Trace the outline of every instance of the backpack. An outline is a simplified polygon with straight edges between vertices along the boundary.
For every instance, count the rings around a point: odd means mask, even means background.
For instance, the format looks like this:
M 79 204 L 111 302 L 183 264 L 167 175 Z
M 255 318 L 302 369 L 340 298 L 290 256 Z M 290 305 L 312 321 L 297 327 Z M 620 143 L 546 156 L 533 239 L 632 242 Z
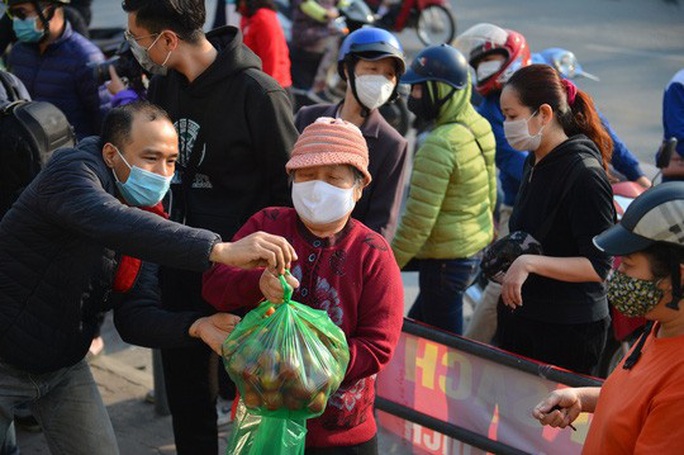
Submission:
M 55 150 L 61 147 L 72 147 L 76 144 L 75 134 L 64 113 L 51 103 L 39 101 L 31 101 L 27 91 L 19 79 L 8 73 L 0 70 L 0 219 L 6 213 L 22 191 L 45 165 Z M 6 96 L 1 96 L 4 90 Z

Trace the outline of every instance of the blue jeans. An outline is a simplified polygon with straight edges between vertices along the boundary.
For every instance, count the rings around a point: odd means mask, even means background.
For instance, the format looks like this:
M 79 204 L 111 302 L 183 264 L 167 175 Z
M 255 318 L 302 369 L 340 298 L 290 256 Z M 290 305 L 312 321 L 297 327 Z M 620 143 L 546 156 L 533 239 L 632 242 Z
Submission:
M 2 447 L 16 407 L 23 404 L 27 404 L 43 429 L 50 451 L 54 455 L 78 455 L 82 454 L 109 455 L 117 455 L 119 451 L 111 422 L 89 367 L 84 359 L 76 364 L 50 373 L 40 374 L 32 374 L 0 361 L 0 439 L 0 447 Z
M 464 291 L 472 284 L 478 273 L 481 260 L 482 251 L 470 257 L 461 259 L 420 259 L 416 261 L 419 273 L 419 294 L 408 315 L 411 318 L 456 334 L 462 334 L 463 322 L 462 306 Z

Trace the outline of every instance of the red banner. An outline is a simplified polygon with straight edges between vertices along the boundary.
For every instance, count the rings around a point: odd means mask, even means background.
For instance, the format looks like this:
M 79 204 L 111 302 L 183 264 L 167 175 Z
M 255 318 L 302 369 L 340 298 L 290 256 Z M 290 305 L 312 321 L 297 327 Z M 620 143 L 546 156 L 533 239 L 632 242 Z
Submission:
M 531 415 L 532 408 L 551 391 L 565 385 L 525 371 L 424 338 L 404 332 L 392 361 L 377 377 L 377 396 L 397 404 L 528 453 L 556 453 L 571 454 L 580 453 L 590 421 L 590 414 L 583 414 L 573 423 L 577 430 L 542 427 Z M 404 439 L 415 449 L 412 453 L 440 454 L 481 453 L 485 452 L 401 418 L 379 411 L 378 420 L 382 428 Z M 490 347 L 500 358 L 502 351 Z M 510 359 L 520 359 L 512 355 Z

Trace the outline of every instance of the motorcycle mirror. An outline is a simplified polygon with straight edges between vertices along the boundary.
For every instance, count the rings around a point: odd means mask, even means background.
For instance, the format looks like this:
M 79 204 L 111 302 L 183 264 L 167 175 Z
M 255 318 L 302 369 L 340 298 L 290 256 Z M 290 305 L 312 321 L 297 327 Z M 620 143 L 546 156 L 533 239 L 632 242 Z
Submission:
M 668 139 L 664 139 L 656 155 L 656 167 L 660 169 L 667 168 L 669 164 L 678 142 L 674 136 Z

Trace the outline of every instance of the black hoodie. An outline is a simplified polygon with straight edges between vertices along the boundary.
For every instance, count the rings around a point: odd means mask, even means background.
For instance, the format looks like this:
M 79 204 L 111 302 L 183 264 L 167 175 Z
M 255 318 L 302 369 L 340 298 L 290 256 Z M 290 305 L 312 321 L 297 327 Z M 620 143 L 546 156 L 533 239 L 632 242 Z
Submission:
M 180 73 L 170 70 L 167 76 L 153 78 L 148 94 L 151 101 L 161 106 L 169 113 L 179 134 L 179 170 L 196 162 L 198 169 L 191 184 L 179 181 L 177 173 L 171 186 L 168 209 L 173 219 L 191 226 L 204 228 L 218 233 L 227 241 L 256 212 L 267 206 L 291 205 L 285 165 L 298 134 L 293 122 L 292 109 L 287 95 L 274 79 L 262 72 L 259 58 L 243 44 L 240 32 L 235 27 L 222 27 L 207 34 L 207 38 L 218 51 L 217 59 L 191 83 Z M 215 310 L 201 298 L 201 274 L 162 267 L 159 275 L 164 307 L 175 310 L 199 309 L 212 314 Z M 190 159 L 193 152 L 199 154 L 198 158 Z
M 185 203 L 181 204 L 183 186 L 175 177 L 169 209 L 175 219 L 196 227 L 202 227 L 221 234 L 224 239 L 229 239 L 248 218 L 262 208 L 275 205 L 291 205 L 285 165 L 298 134 L 293 122 L 292 109 L 287 95 L 274 79 L 262 72 L 259 58 L 243 44 L 240 32 L 235 27 L 222 27 L 207 34 L 207 38 L 219 52 L 215 61 L 191 83 L 179 72 L 170 70 L 167 76 L 154 78 L 149 88 L 149 100 L 165 109 L 173 120 L 179 135 L 179 168 L 189 165 L 192 152 L 199 153 L 198 168 Z M 188 210 L 178 211 L 180 204 Z
M 598 275 L 605 279 L 611 267 L 611 257 L 598 250 L 593 244 L 592 238 L 613 225 L 615 217 L 612 189 L 606 173 L 600 166 L 601 156 L 594 143 L 583 135 L 576 135 L 563 142 L 534 166 L 534 155 L 530 153 L 525 164 L 525 175 L 509 223 L 510 232 L 525 231 L 541 241 L 544 255 L 552 257 L 586 257 L 592 264 Z M 518 315 L 540 321 L 564 324 L 578 324 L 601 320 L 609 314 L 604 284 L 592 282 L 578 283 L 564 282 L 531 274 L 522 288 L 523 306 L 515 310 Z M 571 170 L 576 166 L 584 167 L 575 179 L 570 190 L 562 198 Z M 544 238 L 539 238 L 544 221 L 552 215 L 553 220 Z M 597 160 L 594 166 L 587 165 L 586 158 L 593 158 Z

